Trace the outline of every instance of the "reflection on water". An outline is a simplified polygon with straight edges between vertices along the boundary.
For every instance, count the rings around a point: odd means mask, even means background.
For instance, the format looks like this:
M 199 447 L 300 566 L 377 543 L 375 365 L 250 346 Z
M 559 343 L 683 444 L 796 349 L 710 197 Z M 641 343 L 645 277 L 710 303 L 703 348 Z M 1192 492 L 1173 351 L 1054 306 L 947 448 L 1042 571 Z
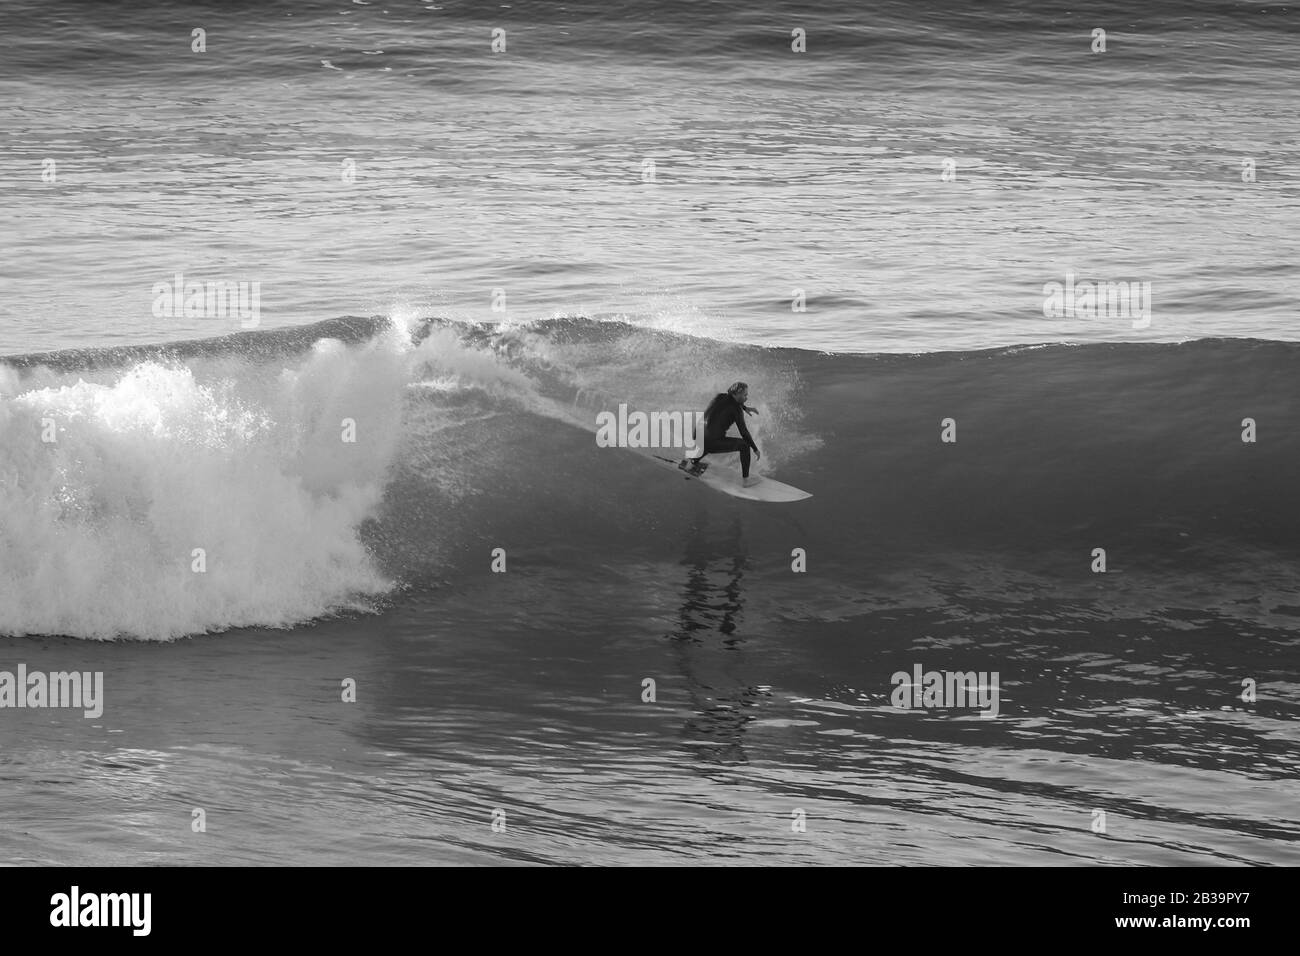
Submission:
M 733 514 L 722 534 L 710 526 L 708 510 L 701 510 L 688 541 L 682 564 L 687 570 L 678 625 L 671 635 L 674 640 L 701 643 L 708 641 L 714 633 L 723 636 L 722 644 L 733 647 L 743 642 L 743 635 L 737 633 L 743 604 L 742 583 L 748 565 L 739 515 Z
M 696 647 L 735 650 L 744 644 L 743 616 L 744 602 L 742 583 L 749 562 L 739 515 L 733 512 L 730 518 L 711 524 L 709 511 L 702 509 L 691 532 L 682 564 L 687 569 L 677 627 L 668 635 L 673 642 L 675 661 L 685 681 L 693 712 L 682 729 L 683 741 L 701 761 L 725 765 L 748 763 L 742 740 L 746 725 L 755 719 L 752 712 L 767 692 L 746 683 L 702 679 L 696 665 Z

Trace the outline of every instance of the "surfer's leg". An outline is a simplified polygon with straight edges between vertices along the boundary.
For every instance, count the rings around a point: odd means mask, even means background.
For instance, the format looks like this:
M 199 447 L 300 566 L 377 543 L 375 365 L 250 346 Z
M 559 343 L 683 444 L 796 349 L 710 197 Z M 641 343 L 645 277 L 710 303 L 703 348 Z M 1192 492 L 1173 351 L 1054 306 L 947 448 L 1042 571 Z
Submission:
M 743 439 L 736 437 L 730 437 L 706 441 L 704 453 L 728 453 L 735 452 L 740 454 L 742 466 L 742 477 L 748 477 L 749 473 L 751 456 L 749 447 Z

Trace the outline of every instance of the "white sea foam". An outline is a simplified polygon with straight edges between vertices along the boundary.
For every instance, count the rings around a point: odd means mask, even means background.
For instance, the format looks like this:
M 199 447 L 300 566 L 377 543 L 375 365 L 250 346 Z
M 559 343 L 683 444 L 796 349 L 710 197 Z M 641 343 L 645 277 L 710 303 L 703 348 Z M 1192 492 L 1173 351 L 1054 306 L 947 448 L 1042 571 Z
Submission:
M 358 536 L 359 524 L 377 508 L 399 438 L 408 355 L 395 335 L 382 335 L 360 347 L 324 339 L 287 367 L 254 366 L 234 356 L 179 367 L 147 361 L 97 381 L 65 375 L 63 384 L 22 390 L 9 380 L 0 391 L 0 633 L 62 634 L 103 640 L 120 636 L 157 640 L 244 625 L 285 626 L 344 607 L 355 607 L 391 588 Z M 345 418 L 356 422 L 356 442 L 344 442 Z M 196 572 L 196 549 L 201 549 L 206 571 Z

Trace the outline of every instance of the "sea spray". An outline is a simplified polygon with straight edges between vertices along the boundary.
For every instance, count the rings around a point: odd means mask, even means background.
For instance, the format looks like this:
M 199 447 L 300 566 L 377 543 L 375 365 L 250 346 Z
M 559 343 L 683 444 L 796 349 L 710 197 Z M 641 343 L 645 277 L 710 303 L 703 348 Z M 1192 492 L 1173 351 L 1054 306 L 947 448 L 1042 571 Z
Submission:
M 324 339 L 291 362 L 268 366 L 228 354 L 184 365 L 145 361 L 93 381 L 67 375 L 61 384 L 23 390 L 8 372 L 0 398 L 0 633 L 159 640 L 239 626 L 286 626 L 343 608 L 361 607 L 393 585 L 377 569 L 357 530 L 382 499 L 385 477 L 400 440 L 403 390 L 408 377 L 409 341 L 393 330 L 355 347 Z

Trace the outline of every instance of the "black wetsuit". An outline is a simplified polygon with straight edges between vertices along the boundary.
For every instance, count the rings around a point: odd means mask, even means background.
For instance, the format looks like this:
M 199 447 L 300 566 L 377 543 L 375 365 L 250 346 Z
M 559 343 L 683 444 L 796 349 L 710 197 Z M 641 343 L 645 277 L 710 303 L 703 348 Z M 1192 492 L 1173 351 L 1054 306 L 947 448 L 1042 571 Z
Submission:
M 743 477 L 749 477 L 751 450 L 758 450 L 745 424 L 743 406 L 730 393 L 719 393 L 712 401 L 705 412 L 705 431 L 702 454 L 692 461 L 698 462 L 706 454 L 740 452 Z M 728 437 L 726 433 L 733 423 L 738 427 L 741 437 Z

